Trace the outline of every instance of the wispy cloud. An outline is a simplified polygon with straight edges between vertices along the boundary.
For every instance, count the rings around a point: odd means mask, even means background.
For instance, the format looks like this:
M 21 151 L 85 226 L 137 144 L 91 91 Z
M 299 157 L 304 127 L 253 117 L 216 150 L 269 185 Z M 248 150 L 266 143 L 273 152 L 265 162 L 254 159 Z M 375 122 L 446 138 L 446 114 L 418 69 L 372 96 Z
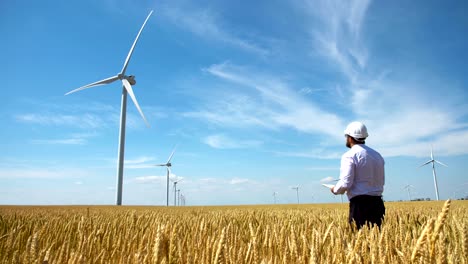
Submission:
M 370 1 L 364 1 L 356 0 L 344 2 L 332 0 L 331 1 L 321 0 L 319 1 L 306 1 L 307 9 L 310 14 L 320 23 L 320 26 L 311 27 L 311 32 L 315 46 L 315 51 L 334 62 L 347 77 L 354 82 L 359 71 L 365 68 L 367 63 L 367 51 L 364 46 L 361 39 L 361 34 L 362 26 Z
M 220 64 L 215 64 L 204 70 L 220 79 L 241 87 L 249 89 L 245 93 L 243 98 L 252 98 L 251 100 L 235 101 L 221 99 L 216 105 L 223 104 L 230 106 L 219 108 L 217 107 L 207 106 L 208 110 L 202 110 L 185 113 L 185 116 L 203 118 L 207 121 L 215 123 L 219 125 L 227 125 L 248 126 L 259 125 L 267 129 L 291 128 L 301 132 L 322 134 L 334 137 L 342 136 L 340 132 L 343 127 L 342 121 L 337 115 L 322 109 L 312 102 L 305 99 L 298 93 L 276 77 L 248 68 L 235 65 L 227 62 Z M 240 91 L 234 91 L 234 93 L 240 93 Z
M 192 6 L 179 7 L 171 6 L 165 6 L 162 10 L 163 14 L 171 21 L 182 29 L 187 30 L 198 36 L 205 38 L 223 42 L 246 51 L 263 56 L 268 55 L 270 51 L 251 40 L 243 39 L 230 32 L 226 25 L 225 27 L 221 26 L 224 24 L 219 15 L 207 8 L 203 9 Z
M 44 126 L 48 125 L 61 126 L 70 126 L 84 128 L 96 128 L 101 127 L 103 123 L 103 119 L 98 116 L 93 114 L 71 115 L 58 114 L 54 113 L 46 114 L 48 113 L 40 114 L 34 114 L 31 113 L 27 114 L 21 114 L 14 117 L 20 122 L 34 124 L 42 125 Z
M 59 139 L 35 139 L 31 140 L 32 144 L 56 145 L 84 145 L 88 142 L 88 138 L 93 137 L 97 135 L 96 133 L 74 133 L 76 134 L 72 134 L 69 138 Z
M 236 178 L 238 177 L 231 179 L 229 182 L 229 184 L 234 185 L 251 184 L 257 183 L 256 182 L 246 178 Z
M 125 162 L 125 168 L 128 169 L 137 169 L 150 168 L 154 168 L 155 158 L 153 157 L 143 156 L 132 159 L 126 159 Z M 148 164 L 150 162 L 153 164 Z
M 317 159 L 337 159 L 341 157 L 342 153 L 342 152 L 335 151 L 334 149 L 330 147 L 331 148 L 323 148 L 306 151 L 296 151 L 284 152 L 278 151 L 273 153 L 277 155 L 279 156 L 292 157 L 312 158 Z
M 336 181 L 336 178 L 334 178 L 330 176 L 328 177 L 323 178 L 319 181 L 322 183 L 324 183 Z
M 154 183 L 161 184 L 166 184 L 167 180 L 167 175 L 161 176 L 149 175 L 151 176 L 141 176 L 133 178 L 131 181 L 142 184 Z M 169 177 L 169 179 L 171 182 L 176 181 L 180 181 L 186 179 L 183 177 L 181 177 L 171 173 Z
M 144 184 L 149 183 L 165 183 L 166 181 L 166 176 L 139 176 L 141 177 L 136 177 L 135 180 L 136 183 L 140 183 Z
M 450 147 L 443 147 L 442 153 L 449 155 L 467 153 L 457 146 L 466 146 L 463 140 L 464 136 L 468 132 L 466 124 L 460 121 L 466 116 L 466 111 L 459 111 L 454 105 L 461 104 L 447 97 L 437 99 L 440 103 L 434 104 L 426 92 L 436 90 L 434 79 L 443 77 L 426 77 L 412 82 L 410 78 L 397 78 L 392 72 L 400 69 L 373 68 L 371 71 L 367 66 L 373 62 L 368 59 L 376 56 L 369 56 L 369 50 L 365 42 L 366 17 L 371 1 L 349 1 L 345 3 L 333 0 L 331 1 L 304 1 L 307 7 L 306 11 L 310 16 L 310 24 L 319 25 L 311 27 L 310 35 L 312 39 L 311 54 L 318 55 L 325 59 L 328 65 L 333 65 L 342 73 L 346 80 L 341 86 L 344 93 L 348 95 L 348 103 L 345 107 L 349 109 L 349 116 L 342 119 L 358 119 L 365 122 L 369 129 L 370 135 L 368 142 L 380 150 L 386 156 L 398 156 L 402 155 L 417 156 L 424 155 L 426 147 L 431 143 Z M 404 75 L 421 75 L 420 69 L 406 68 Z M 400 61 L 403 66 L 406 61 Z
M 36 168 L 19 168 L 21 169 L 13 168 L 5 168 L 0 170 L 0 179 L 53 179 L 74 178 L 85 177 L 89 175 L 89 173 L 85 171 L 80 169 L 60 168 L 34 167 Z
M 204 138 L 203 141 L 206 144 L 214 148 L 221 149 L 229 149 L 248 148 L 261 146 L 263 142 L 255 140 L 242 140 L 234 139 L 228 136 L 221 134 L 214 134 L 216 135 L 211 135 Z

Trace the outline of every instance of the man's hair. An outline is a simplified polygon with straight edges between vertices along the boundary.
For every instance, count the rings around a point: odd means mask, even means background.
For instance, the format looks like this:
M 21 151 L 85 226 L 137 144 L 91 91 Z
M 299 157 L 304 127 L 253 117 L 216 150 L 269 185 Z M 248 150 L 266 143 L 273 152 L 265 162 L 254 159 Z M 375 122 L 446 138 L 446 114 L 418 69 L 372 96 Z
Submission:
M 366 138 L 356 138 L 349 136 L 356 144 L 365 144 L 365 142 Z

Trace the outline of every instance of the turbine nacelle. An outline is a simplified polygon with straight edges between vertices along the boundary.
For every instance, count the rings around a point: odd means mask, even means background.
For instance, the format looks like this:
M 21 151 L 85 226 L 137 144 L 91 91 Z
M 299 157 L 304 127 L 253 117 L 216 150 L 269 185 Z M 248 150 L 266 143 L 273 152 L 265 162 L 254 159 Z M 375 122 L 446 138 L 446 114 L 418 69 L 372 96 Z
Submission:
M 133 75 L 128 76 L 123 74 L 118 74 L 118 79 L 120 80 L 124 80 L 124 79 L 128 81 L 131 85 L 135 85 L 136 83 L 135 76 Z

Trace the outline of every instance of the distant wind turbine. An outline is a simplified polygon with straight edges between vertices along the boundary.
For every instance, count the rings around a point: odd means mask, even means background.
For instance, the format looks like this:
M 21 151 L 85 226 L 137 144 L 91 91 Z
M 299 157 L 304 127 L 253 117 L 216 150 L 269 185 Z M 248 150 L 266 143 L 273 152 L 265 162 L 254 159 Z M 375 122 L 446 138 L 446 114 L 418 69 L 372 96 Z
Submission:
M 174 206 L 175 206 L 177 205 L 176 200 L 176 193 L 177 187 L 176 187 L 178 182 L 179 182 L 183 179 L 178 179 L 180 180 L 174 180 L 173 183 L 174 199 Z
M 164 164 L 158 164 L 153 166 L 165 166 L 167 170 L 167 197 L 166 202 L 167 200 L 167 206 L 169 206 L 169 181 L 170 169 L 172 165 L 171 162 L 171 160 L 175 152 L 176 148 L 174 148 L 170 156 L 169 155 L 168 161 Z
M 411 202 L 411 196 L 410 189 L 415 187 L 411 185 L 407 185 L 402 189 L 406 189 L 408 193 L 409 202 L 410 200 Z
M 277 192 L 273 192 L 274 202 L 275 205 L 277 201 L 278 200 L 276 200 L 278 192 L 277 194 Z
M 448 167 L 448 166 L 434 159 L 432 145 L 431 148 L 431 160 L 428 161 L 420 166 L 421 167 L 422 167 L 430 163 L 432 163 L 432 167 L 434 183 L 436 195 L 436 199 L 439 200 L 439 195 L 437 182 L 435 168 L 435 163 L 438 163 L 443 166 Z
M 299 196 L 298 192 L 300 187 L 298 186 L 294 186 L 296 187 L 291 187 L 291 188 L 296 190 L 297 198 L 297 202 L 299 205 Z
M 177 198 L 177 203 L 180 207 L 180 189 L 177 189 L 177 194 L 178 194 L 177 196 L 178 200 Z
M 180 201 L 182 206 L 185 206 L 186 204 L 186 199 L 184 194 L 181 194 L 180 197 Z
M 133 92 L 132 85 L 136 85 L 135 76 L 131 75 L 125 75 L 131 57 L 140 35 L 148 20 L 154 11 L 151 11 L 144 22 L 133 43 L 125 61 L 122 70 L 116 75 L 78 88 L 65 94 L 66 95 L 96 86 L 108 84 L 121 79 L 123 85 L 121 103 L 120 128 L 119 140 L 118 155 L 117 185 L 116 205 L 122 205 L 122 187 L 123 177 L 124 159 L 125 137 L 126 115 L 127 97 L 127 93 L 129 94 L 132 100 L 144 121 L 149 128 L 149 125 L 139 105 Z

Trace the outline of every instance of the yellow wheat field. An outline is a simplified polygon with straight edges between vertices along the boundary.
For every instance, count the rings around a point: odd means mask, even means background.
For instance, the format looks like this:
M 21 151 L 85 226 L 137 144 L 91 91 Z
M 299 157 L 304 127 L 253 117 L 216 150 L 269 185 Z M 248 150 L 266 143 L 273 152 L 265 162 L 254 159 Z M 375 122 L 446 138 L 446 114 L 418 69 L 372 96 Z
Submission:
M 346 204 L 324 205 L 234 206 L 230 207 L 108 207 L 101 206 L 37 207 L 0 206 L 0 263 L 468 263 L 468 201 L 437 202 L 386 203 L 387 211 L 386 218 L 381 230 L 365 228 L 358 232 L 351 229 L 347 223 L 348 208 Z

